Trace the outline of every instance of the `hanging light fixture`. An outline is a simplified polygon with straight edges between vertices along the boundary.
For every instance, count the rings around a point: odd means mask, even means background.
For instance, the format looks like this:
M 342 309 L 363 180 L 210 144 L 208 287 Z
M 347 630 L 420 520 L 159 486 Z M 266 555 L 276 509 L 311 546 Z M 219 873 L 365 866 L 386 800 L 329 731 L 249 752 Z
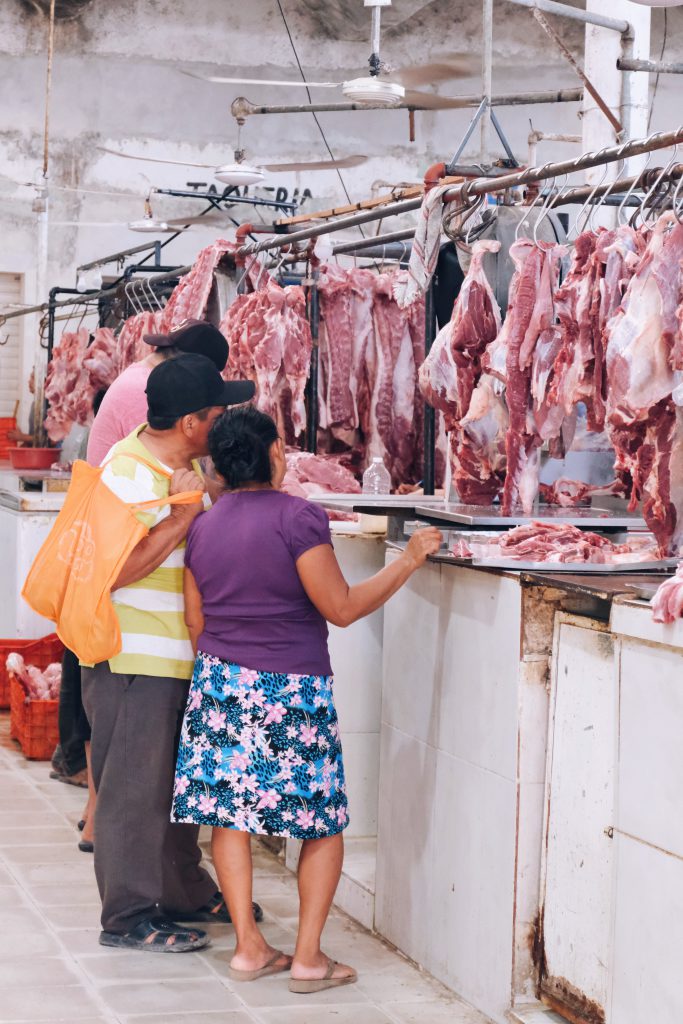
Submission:
M 167 222 L 154 217 L 149 197 L 145 201 L 145 213 L 142 219 L 132 221 L 127 223 L 129 230 L 146 233 L 176 233 L 180 228 L 169 225 Z

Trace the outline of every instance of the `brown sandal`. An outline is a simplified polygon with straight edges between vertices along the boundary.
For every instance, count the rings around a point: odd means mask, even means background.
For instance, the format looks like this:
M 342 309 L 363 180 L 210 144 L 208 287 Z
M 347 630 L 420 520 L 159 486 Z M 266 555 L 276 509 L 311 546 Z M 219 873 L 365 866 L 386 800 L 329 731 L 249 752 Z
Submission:
M 333 973 L 338 962 L 328 958 L 328 965 L 326 973 L 322 978 L 316 979 L 297 979 L 291 978 L 289 985 L 289 990 L 294 993 L 303 994 L 309 994 L 349 984 L 355 983 L 358 978 L 357 972 L 353 970 L 350 975 L 334 978 Z
M 291 968 L 292 958 L 281 951 L 276 950 L 270 960 L 261 968 L 253 970 L 240 970 L 229 966 L 228 972 L 230 979 L 234 981 L 243 982 L 253 981 L 268 976 L 288 971 Z M 286 961 L 282 964 L 278 964 L 278 960 L 284 957 Z

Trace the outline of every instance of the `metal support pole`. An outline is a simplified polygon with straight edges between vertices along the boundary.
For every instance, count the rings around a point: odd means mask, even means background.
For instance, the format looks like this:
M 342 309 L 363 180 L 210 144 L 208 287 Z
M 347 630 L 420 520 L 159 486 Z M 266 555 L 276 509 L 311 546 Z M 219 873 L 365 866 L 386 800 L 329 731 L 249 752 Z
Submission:
M 483 0 L 482 49 L 482 98 L 483 108 L 481 113 L 480 132 L 480 158 L 482 162 L 487 162 L 490 153 L 492 80 L 492 67 L 493 59 L 492 50 L 493 28 L 493 0 Z
M 435 456 L 436 434 L 436 412 L 432 406 L 425 402 L 424 411 L 424 442 L 423 465 L 423 491 L 425 495 L 433 495 L 435 490 Z M 437 320 L 434 298 L 434 282 L 432 281 L 427 290 L 425 297 L 425 357 L 429 354 L 436 335 Z
M 639 59 L 620 58 L 617 62 L 617 68 L 622 71 L 639 72 L 683 74 L 683 63 L 679 62 L 668 62 Z
M 589 24 L 613 30 L 622 35 L 628 34 L 631 29 L 630 23 L 625 20 L 614 19 L 594 12 L 590 12 L 551 0 L 507 0 L 515 5 L 540 10 L 546 13 L 553 14 Z
M 309 307 L 308 309 L 312 340 L 312 346 L 309 377 L 307 384 L 307 409 L 306 450 L 314 455 L 317 451 L 317 440 L 319 421 L 319 329 L 320 316 L 319 295 L 317 283 L 318 271 L 312 273 L 312 282 L 308 290 Z
M 274 114 L 320 112 L 340 112 L 358 110 L 380 110 L 386 113 L 396 110 L 434 110 L 432 106 L 424 107 L 412 102 L 395 104 L 390 108 L 376 104 L 326 103 L 287 105 L 256 105 L 243 97 L 239 97 L 231 106 L 233 116 L 245 117 L 260 114 Z M 531 105 L 539 103 L 572 102 L 579 102 L 583 94 L 582 88 L 495 95 L 491 97 L 491 106 Z M 482 98 L 479 94 L 457 97 L 439 97 L 439 109 L 455 109 L 476 108 L 481 104 Z

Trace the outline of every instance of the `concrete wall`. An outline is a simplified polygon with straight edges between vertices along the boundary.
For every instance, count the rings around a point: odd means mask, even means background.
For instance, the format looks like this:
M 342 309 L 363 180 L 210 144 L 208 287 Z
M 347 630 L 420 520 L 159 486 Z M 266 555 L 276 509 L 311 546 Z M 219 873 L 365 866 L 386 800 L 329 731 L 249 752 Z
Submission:
M 252 0 L 247 4 L 217 0 L 154 0 L 121 0 L 114 4 L 93 0 L 77 20 L 57 24 L 50 126 L 50 222 L 47 285 L 73 285 L 75 266 L 142 240 L 126 228 L 127 221 L 142 215 L 142 199 L 151 186 L 183 188 L 187 181 L 211 181 L 211 171 L 124 160 L 98 151 L 98 145 L 213 165 L 230 160 L 236 136 L 229 105 L 240 92 L 255 102 L 305 102 L 304 90 L 214 85 L 180 74 L 180 70 L 238 76 L 298 79 L 295 58 L 274 0 Z M 31 210 L 35 191 L 19 183 L 37 181 L 42 162 L 46 50 L 46 20 L 23 0 L 6 0 L 0 7 L 0 270 L 24 273 L 26 302 L 47 297 L 36 293 L 37 215 Z M 360 167 L 341 173 L 352 199 L 367 197 L 374 183 L 419 180 L 427 164 L 453 154 L 468 123 L 471 110 L 417 113 L 415 143 L 409 143 L 407 111 L 332 113 L 318 115 L 334 155 L 365 154 L 370 159 Z M 438 87 L 445 96 L 478 92 L 481 42 L 481 5 L 460 0 L 397 0 L 385 14 L 383 57 L 397 68 L 455 55 L 462 60 L 465 77 Z M 369 49 L 369 14 L 359 0 L 284 0 L 283 5 L 306 76 L 311 80 L 344 79 L 364 72 Z M 496 0 L 494 92 L 575 87 L 574 74 L 554 53 L 528 11 Z M 320 133 L 310 114 L 251 117 L 242 140 L 252 157 L 267 161 L 328 157 Z M 519 160 L 524 160 L 530 117 L 538 130 L 580 133 L 578 103 L 501 109 L 499 115 Z M 312 189 L 314 207 L 321 208 L 345 198 L 335 172 L 277 174 L 268 184 Z M 232 228 L 194 228 L 166 249 L 167 262 L 184 264 L 217 234 L 230 235 Z M 679 79 L 661 76 L 651 128 L 663 128 L 677 122 L 674 91 Z M 666 56 L 673 59 L 683 53 L 683 11 L 669 10 Z M 159 213 L 173 217 L 198 209 L 191 201 L 167 200 L 156 203 Z M 583 27 L 563 21 L 562 36 L 576 54 L 583 52 Z M 575 152 L 576 147 L 542 143 L 538 158 L 548 159 Z M 660 55 L 664 11 L 654 11 L 652 54 Z M 30 362 L 36 322 L 25 322 L 26 372 Z M 342 99 L 334 91 L 317 90 L 315 100 Z M 464 156 L 477 157 L 477 132 Z

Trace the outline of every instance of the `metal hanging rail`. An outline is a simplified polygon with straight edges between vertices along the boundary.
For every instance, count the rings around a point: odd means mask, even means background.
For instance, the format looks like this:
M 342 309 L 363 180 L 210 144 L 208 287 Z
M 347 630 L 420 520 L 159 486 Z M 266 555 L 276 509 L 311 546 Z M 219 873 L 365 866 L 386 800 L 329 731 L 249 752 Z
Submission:
M 584 154 L 577 158 L 514 171 L 493 178 L 486 177 L 450 187 L 444 194 L 444 202 L 460 201 L 465 204 L 472 196 L 498 192 L 518 186 L 559 177 L 604 164 L 622 161 L 630 157 L 674 146 L 683 142 L 683 126 L 669 132 L 659 132 L 645 139 L 632 140 L 623 144 Z M 279 249 L 354 226 L 416 210 L 422 205 L 422 196 L 383 206 L 380 211 L 372 210 L 341 218 L 285 235 L 273 236 L 260 242 L 246 244 L 236 251 L 236 257 L 241 258 L 274 249 Z
M 630 58 L 623 57 L 617 60 L 617 69 L 623 71 L 638 72 L 683 74 L 683 63 L 679 62 L 669 62 Z

